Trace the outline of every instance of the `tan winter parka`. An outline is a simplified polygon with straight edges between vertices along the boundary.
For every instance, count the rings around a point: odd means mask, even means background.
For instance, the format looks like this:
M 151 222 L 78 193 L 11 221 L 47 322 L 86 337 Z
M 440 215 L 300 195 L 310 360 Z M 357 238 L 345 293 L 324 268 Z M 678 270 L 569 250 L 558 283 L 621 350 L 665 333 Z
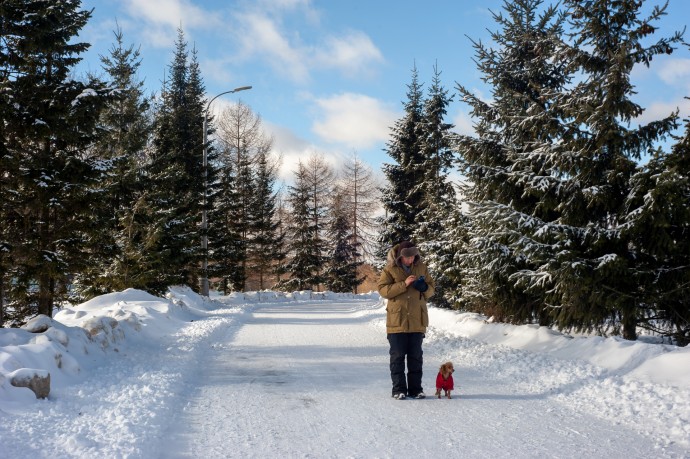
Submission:
M 387 299 L 387 317 L 386 321 L 387 333 L 409 333 L 414 332 L 425 333 L 428 325 L 428 316 L 427 299 L 434 295 L 435 284 L 428 272 L 426 265 L 422 262 L 419 256 L 415 256 L 410 275 L 406 273 L 398 256 L 398 247 L 397 245 L 388 252 L 387 263 L 380 276 L 378 283 L 378 291 L 382 297 Z M 429 288 L 423 294 L 411 286 L 406 286 L 405 280 L 409 275 L 424 276 Z

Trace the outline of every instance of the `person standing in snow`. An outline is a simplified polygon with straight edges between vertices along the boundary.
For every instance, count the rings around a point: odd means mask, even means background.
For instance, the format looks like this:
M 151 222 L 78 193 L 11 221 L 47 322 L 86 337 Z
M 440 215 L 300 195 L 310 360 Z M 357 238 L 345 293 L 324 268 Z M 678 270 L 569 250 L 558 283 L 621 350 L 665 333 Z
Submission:
M 392 396 L 397 399 L 414 398 L 425 398 L 422 386 L 423 364 L 422 343 L 428 322 L 427 299 L 433 295 L 435 283 L 429 274 L 426 266 L 421 260 L 419 250 L 408 240 L 395 246 L 388 252 L 387 263 L 380 276 L 378 283 L 378 291 L 383 298 L 387 299 L 386 316 L 387 338 L 390 345 L 390 368 L 392 383 Z M 407 362 L 407 378 L 404 372 Z

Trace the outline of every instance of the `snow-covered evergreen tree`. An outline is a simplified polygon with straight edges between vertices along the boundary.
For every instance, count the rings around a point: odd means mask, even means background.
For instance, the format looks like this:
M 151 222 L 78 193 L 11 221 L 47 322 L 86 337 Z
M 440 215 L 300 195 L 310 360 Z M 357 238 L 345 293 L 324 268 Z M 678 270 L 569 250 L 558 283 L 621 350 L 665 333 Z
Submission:
M 327 231 L 334 188 L 335 178 L 333 170 L 321 155 L 313 154 L 307 160 L 305 167 L 306 174 L 305 179 L 309 190 L 310 202 L 309 209 L 312 221 L 311 226 L 314 233 L 312 243 L 314 253 L 319 255 L 316 267 L 316 277 L 322 280 L 328 251 Z M 321 281 L 314 283 L 317 289 Z
M 12 210 L 14 207 L 13 203 L 18 185 L 20 158 L 19 150 L 10 148 L 7 144 L 6 120 L 14 116 L 15 108 L 11 103 L 10 88 L 12 83 L 10 76 L 14 70 L 10 62 L 13 41 L 9 40 L 0 43 L 0 121 L 0 140 L 0 171 L 4 171 L 0 175 L 0 328 L 5 322 L 5 311 L 7 295 L 11 281 L 11 272 L 14 267 L 12 256 L 14 245 L 19 239 L 19 223 Z M 8 5 L 0 4 L 0 30 L 11 30 L 19 27 L 19 20 L 23 18 L 24 12 L 17 10 L 8 11 Z
M 287 236 L 288 242 L 288 261 L 285 267 L 285 273 L 289 275 L 287 279 L 282 279 L 277 283 L 276 288 L 287 291 L 315 289 L 324 282 L 321 273 L 324 264 L 323 245 L 322 236 L 319 232 L 319 227 L 315 225 L 314 217 L 315 213 L 314 205 L 313 186 L 308 168 L 300 160 L 295 176 L 294 185 L 290 186 L 288 192 L 288 200 L 291 212 Z
M 261 117 L 253 112 L 251 108 L 240 101 L 224 110 L 218 120 L 219 167 L 223 174 L 232 174 L 235 203 L 232 207 L 234 215 L 229 222 L 228 230 L 238 239 L 233 243 L 237 248 L 235 267 L 237 272 L 233 274 L 235 289 L 243 291 L 250 273 L 249 266 L 253 264 L 251 257 L 254 252 L 250 243 L 254 237 L 254 230 L 257 207 L 257 184 L 259 169 L 259 156 L 264 155 L 271 149 L 273 140 L 264 133 Z
M 267 150 L 260 150 L 255 157 L 255 164 L 256 170 L 253 199 L 250 208 L 250 219 L 251 223 L 249 245 L 249 268 L 254 275 L 258 277 L 259 289 L 263 290 L 268 287 L 269 276 L 275 273 L 277 260 L 284 258 L 283 237 L 279 232 L 280 222 L 277 218 L 277 194 L 274 189 L 277 171 L 269 162 Z
M 15 314 L 11 319 L 16 323 L 38 313 L 50 316 L 60 300 L 65 298 L 71 274 L 82 271 L 89 261 L 84 249 L 91 224 L 90 203 L 93 198 L 94 185 L 101 177 L 99 165 L 87 152 L 97 138 L 99 113 L 106 101 L 104 83 L 92 78 L 85 82 L 74 80 L 70 75 L 89 45 L 75 40 L 90 17 L 90 12 L 81 10 L 79 0 L 60 1 L 4 2 L 0 3 L 0 26 L 2 33 L 0 72 L 2 89 L 2 148 L 0 155 L 4 168 L 14 176 L 2 181 L 3 220 L 0 238 L 13 237 L 11 241 L 0 242 L 3 258 L 11 256 L 13 271 L 4 273 L 3 285 L 9 287 L 5 292 Z M 13 217 L 5 220 L 10 213 Z
M 637 322 L 643 310 L 630 295 L 620 293 L 635 290 L 635 259 L 628 236 L 621 229 L 625 219 L 625 204 L 640 155 L 653 150 L 654 144 L 675 126 L 675 115 L 637 127 L 628 126 L 643 110 L 630 99 L 635 92 L 629 78 L 635 64 L 647 65 L 655 54 L 672 52 L 672 44 L 681 39 L 678 34 L 645 47 L 643 42 L 655 29 L 650 24 L 664 13 L 656 7 L 649 18 L 641 18 L 641 2 L 611 2 L 603 0 L 590 2 L 566 1 L 564 7 L 572 33 L 570 41 L 563 34 L 556 15 L 551 28 L 541 19 L 535 22 L 535 36 L 525 39 L 513 51 L 518 56 L 523 49 L 532 54 L 516 60 L 497 61 L 494 84 L 496 104 L 489 105 L 465 95 L 487 123 L 478 123 L 478 131 L 485 143 L 464 142 L 474 201 L 471 238 L 476 256 L 468 268 L 477 270 L 476 298 L 489 304 L 494 297 L 498 311 L 511 320 L 554 321 L 559 327 L 583 330 L 602 330 L 613 325 L 628 339 L 635 339 Z M 532 2 L 515 2 L 525 12 Z M 489 63 L 497 53 L 486 53 Z M 481 291 L 487 283 L 496 289 Z M 512 36 L 506 32 L 496 38 Z
M 334 292 L 349 292 L 356 293 L 357 288 L 365 279 L 358 276 L 358 269 L 362 264 L 360 260 L 361 256 L 358 243 L 351 225 L 351 216 L 345 194 L 340 190 L 336 190 L 331 208 L 331 216 L 328 231 L 328 239 L 331 245 L 331 249 L 326 262 L 326 269 L 324 273 L 324 282 L 327 289 Z
M 520 246 L 531 237 L 527 234 L 540 228 L 523 224 L 531 218 L 556 219 L 555 208 L 559 203 L 552 193 L 559 173 L 550 163 L 554 145 L 559 142 L 563 131 L 559 121 L 562 117 L 553 100 L 570 80 L 565 61 L 553 58 L 562 39 L 563 17 L 553 8 L 542 8 L 542 0 L 504 1 L 504 13 L 494 13 L 494 19 L 501 29 L 491 34 L 497 49 L 487 48 L 482 42 L 474 42 L 477 66 L 493 89 L 491 102 L 484 101 L 461 85 L 458 89 L 464 101 L 470 105 L 477 135 L 458 137 L 458 149 L 462 159 L 461 165 L 467 179 L 461 191 L 469 207 L 468 252 L 459 255 L 463 270 L 462 306 L 491 315 L 499 319 L 519 323 L 537 320 L 544 324 L 543 292 L 527 288 L 515 277 L 518 273 L 531 272 L 542 264 Z
M 158 292 L 165 291 L 169 285 L 184 284 L 197 288 L 198 268 L 201 256 L 199 227 L 204 183 L 202 132 L 204 109 L 204 90 L 195 53 L 189 54 L 182 29 L 178 31 L 173 61 L 170 66 L 170 77 L 163 90 L 161 103 L 156 112 L 153 149 L 147 171 L 148 186 L 147 200 L 153 212 L 153 218 L 148 231 L 153 244 L 147 253 L 146 270 L 153 274 L 147 289 Z M 210 169 L 209 182 L 214 179 Z M 207 207 L 213 206 L 209 200 Z
M 423 201 L 423 191 L 419 185 L 423 182 L 424 171 L 421 166 L 423 162 L 420 130 L 423 114 L 423 99 L 422 86 L 418 79 L 418 72 L 415 65 L 412 71 L 412 78 L 408 87 L 407 100 L 403 103 L 405 114 L 391 129 L 391 140 L 387 143 L 386 152 L 393 159 L 393 163 L 384 164 L 383 171 L 387 181 L 382 190 L 382 202 L 385 214 L 380 223 L 381 229 L 379 237 L 378 258 L 383 261 L 390 247 L 404 240 L 412 239 L 417 220 L 417 213 L 421 210 Z
M 630 77 L 635 65 L 649 65 L 655 55 L 671 53 L 674 45 L 682 39 L 679 33 L 648 44 L 656 29 L 653 25 L 664 13 L 664 8 L 655 7 L 649 17 L 642 17 L 642 1 L 614 2 L 600 0 L 585 2 L 567 0 L 564 4 L 571 22 L 574 40 L 560 51 L 559 56 L 584 77 L 557 102 L 568 121 L 562 142 L 556 149 L 554 167 L 559 173 L 557 186 L 560 218 L 544 230 L 556 235 L 560 243 L 552 250 L 548 261 L 549 293 L 545 301 L 558 307 L 549 310 L 559 326 L 583 329 L 599 329 L 610 326 L 612 320 L 619 324 L 623 338 L 636 339 L 638 319 L 643 311 L 635 298 L 623 293 L 635 290 L 636 261 L 625 233 L 620 230 L 625 220 L 625 203 L 630 191 L 630 180 L 642 155 L 654 150 L 656 143 L 676 127 L 677 114 L 639 126 L 629 124 L 644 111 L 633 99 L 635 92 Z
M 0 176 L 0 328 L 5 323 L 5 311 L 6 293 L 10 287 L 11 279 L 10 273 L 14 266 L 11 255 L 13 250 L 14 244 L 18 239 L 19 226 L 12 214 L 13 202 L 12 196 L 17 188 L 17 181 L 19 165 L 17 152 L 8 149 L 5 141 L 4 122 L 0 126 L 0 138 L 4 140 L 0 144 L 0 170 L 4 171 Z M 7 78 L 1 78 L 0 83 L 0 119 L 5 120 L 10 114 L 9 104 L 6 99 Z M 4 61 L 5 57 L 0 57 Z
M 239 262 L 244 254 L 242 239 L 242 235 L 237 232 L 236 218 L 241 212 L 240 200 L 235 185 L 234 163 L 225 163 L 221 161 L 217 182 L 213 186 L 214 194 L 212 198 L 214 205 L 213 209 L 209 212 L 208 235 L 209 259 L 213 261 L 209 265 L 209 277 L 217 279 L 219 283 L 219 288 L 224 294 L 228 294 L 231 290 L 240 290 L 246 278 Z
M 670 153 L 665 153 L 660 149 L 632 179 L 632 189 L 627 198 L 625 222 L 622 230 L 630 244 L 635 262 L 631 275 L 635 286 L 633 290 L 621 291 L 617 294 L 628 296 L 637 303 L 639 309 L 638 326 L 662 335 L 672 337 L 676 344 L 683 346 L 690 342 L 690 121 L 686 120 L 684 135 L 677 140 Z
M 89 241 L 90 265 L 74 279 L 74 292 L 83 300 L 99 294 L 131 288 L 142 288 L 146 285 L 140 281 L 139 263 L 143 249 L 143 227 L 141 223 L 141 208 L 135 204 L 140 199 L 143 187 L 142 171 L 146 149 L 150 140 L 152 125 L 149 98 L 144 95 L 144 81 L 137 79 L 137 72 L 141 62 L 139 51 L 132 46 L 124 47 L 122 30 L 118 27 L 114 32 L 115 40 L 108 56 L 101 56 L 102 65 L 109 78 L 109 87 L 113 96 L 102 113 L 100 123 L 104 133 L 92 150 L 92 155 L 102 161 L 104 177 L 98 185 L 97 201 L 92 203 L 91 208 L 94 215 L 94 232 Z
M 281 188 L 276 192 L 276 223 L 278 224 L 276 228 L 277 239 L 281 241 L 280 249 L 273 254 L 275 281 L 274 285 L 278 284 L 287 272 L 286 262 L 288 255 L 288 235 L 291 218 L 290 210 L 287 202 L 285 189 Z
M 456 241 L 451 240 L 449 236 L 454 233 L 454 225 L 461 224 L 458 205 L 453 185 L 448 177 L 453 165 L 454 154 L 450 146 L 452 124 L 446 122 L 447 109 L 452 99 L 441 84 L 439 67 L 435 66 L 433 80 L 423 104 L 422 118 L 420 122 L 420 143 L 422 164 L 417 165 L 423 174 L 422 181 L 418 186 L 422 192 L 422 204 L 416 216 L 417 223 L 412 235 L 422 251 L 425 261 L 436 284 L 436 291 L 433 301 L 436 305 L 443 307 L 451 307 L 449 298 L 455 296 L 456 287 L 460 284 L 459 271 L 453 256 L 459 248 Z

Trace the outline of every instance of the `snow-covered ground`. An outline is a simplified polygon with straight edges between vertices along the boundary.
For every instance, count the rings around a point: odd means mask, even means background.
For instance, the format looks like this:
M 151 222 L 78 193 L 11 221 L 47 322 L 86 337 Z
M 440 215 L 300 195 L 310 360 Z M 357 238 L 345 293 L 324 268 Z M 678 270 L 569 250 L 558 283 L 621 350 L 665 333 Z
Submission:
M 390 395 L 384 304 L 377 294 L 366 295 L 247 293 L 205 300 L 187 289 L 176 288 L 164 299 L 134 289 L 103 296 L 29 324 L 26 329 L 0 329 L 0 458 L 101 457 L 105 458 L 246 457 L 527 457 L 690 458 L 690 348 L 594 337 L 570 337 L 545 328 L 487 323 L 481 316 L 431 308 L 431 325 L 425 340 L 425 392 L 432 396 L 439 364 L 449 359 L 456 365 L 454 399 L 394 400 Z M 49 399 L 36 399 L 32 390 L 11 386 L 12 376 L 45 373 L 52 377 Z

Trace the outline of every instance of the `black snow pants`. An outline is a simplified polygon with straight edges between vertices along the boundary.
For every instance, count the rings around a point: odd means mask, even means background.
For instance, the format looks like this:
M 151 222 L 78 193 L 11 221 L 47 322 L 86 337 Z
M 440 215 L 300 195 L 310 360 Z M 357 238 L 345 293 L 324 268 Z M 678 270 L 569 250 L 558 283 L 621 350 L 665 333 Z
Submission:
M 424 333 L 394 333 L 387 335 L 390 346 L 390 368 L 392 383 L 392 396 L 401 393 L 407 396 L 414 397 L 422 391 L 423 358 L 422 343 L 424 337 Z M 407 379 L 405 375 L 405 361 L 407 357 Z

